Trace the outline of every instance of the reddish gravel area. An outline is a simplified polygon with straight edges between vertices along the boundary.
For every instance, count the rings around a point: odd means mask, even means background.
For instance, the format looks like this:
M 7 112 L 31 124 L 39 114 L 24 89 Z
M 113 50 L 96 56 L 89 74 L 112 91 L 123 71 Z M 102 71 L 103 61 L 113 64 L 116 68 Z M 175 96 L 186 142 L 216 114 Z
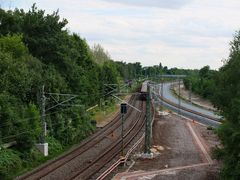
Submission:
M 220 146 L 220 142 L 217 136 L 215 135 L 217 134 L 214 134 L 213 130 L 208 130 L 207 127 L 204 126 L 196 123 L 197 124 L 193 124 L 195 125 L 193 126 L 196 131 L 200 137 L 201 139 L 202 137 L 204 144 L 205 142 L 206 147 L 210 154 L 211 154 L 214 147 L 219 146 Z
M 219 145 L 218 139 L 212 130 L 207 130 L 207 127 L 190 121 L 173 114 L 170 114 L 165 116 L 156 116 L 153 128 L 153 133 L 152 146 L 151 150 L 154 154 L 153 159 L 144 159 L 138 154 L 132 155 L 132 164 L 126 167 L 121 170 L 122 173 L 117 174 L 113 179 L 155 179 L 173 180 L 177 179 L 182 180 L 188 179 L 191 180 L 218 179 L 219 163 L 211 160 L 210 154 L 212 148 Z
M 154 170 L 164 168 L 166 167 L 171 168 L 169 167 L 183 166 L 191 164 L 201 163 L 202 161 L 198 151 L 195 146 L 193 139 L 187 126 L 186 125 L 185 121 L 174 115 L 167 115 L 169 116 L 157 117 L 155 120 L 153 127 L 153 136 L 152 147 L 161 147 L 155 152 L 160 153 L 153 160 L 149 159 L 144 159 L 136 161 L 135 165 L 133 166 L 132 170 Z
M 218 171 L 218 169 L 216 166 L 210 165 L 208 166 L 201 166 L 193 167 L 186 169 L 175 170 L 163 173 L 164 174 L 158 174 L 151 179 L 154 180 L 175 180 L 186 180 L 190 179 L 195 180 L 202 180 L 207 179 L 211 180 L 218 179 L 218 178 L 216 175 L 216 171 Z

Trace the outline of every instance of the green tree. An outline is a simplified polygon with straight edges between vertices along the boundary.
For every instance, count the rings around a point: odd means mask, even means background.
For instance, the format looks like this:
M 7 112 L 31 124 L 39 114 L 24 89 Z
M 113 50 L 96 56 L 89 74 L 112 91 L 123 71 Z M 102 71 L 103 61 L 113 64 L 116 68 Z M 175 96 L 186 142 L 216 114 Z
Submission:
M 91 51 L 93 56 L 93 58 L 98 64 L 102 64 L 107 61 L 111 60 L 109 53 L 106 51 L 104 49 L 100 44 L 95 44 L 92 49 Z
M 223 145 L 223 148 L 219 152 L 219 157 L 223 160 L 224 164 L 223 168 L 221 172 L 221 177 L 224 179 L 240 179 L 240 158 L 239 154 L 240 150 L 240 90 L 239 92 L 240 86 L 240 69 L 239 71 L 240 65 L 240 32 L 237 32 L 231 44 L 231 49 L 229 57 L 224 66 L 220 68 L 218 75 L 216 79 L 216 90 L 214 94 L 214 104 L 220 109 L 222 114 L 225 118 L 224 122 L 217 131 Z

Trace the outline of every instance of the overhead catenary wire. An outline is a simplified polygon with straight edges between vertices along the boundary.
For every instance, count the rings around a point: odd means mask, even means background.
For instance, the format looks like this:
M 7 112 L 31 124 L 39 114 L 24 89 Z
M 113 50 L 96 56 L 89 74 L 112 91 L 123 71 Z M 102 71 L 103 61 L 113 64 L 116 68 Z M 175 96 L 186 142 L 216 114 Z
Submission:
M 52 97 L 55 102 L 59 102 L 52 96 L 56 95 L 61 96 L 72 96 L 71 98 L 53 106 L 47 109 L 48 111 L 56 107 L 64 104 L 64 103 L 69 101 L 77 97 L 82 97 L 89 96 L 89 94 L 72 94 L 54 93 L 43 93 Z M 0 128 L 3 128 L 9 126 L 14 126 L 18 124 L 19 123 L 26 122 L 30 120 L 40 118 L 39 116 L 35 116 L 33 117 L 23 118 L 23 119 L 16 121 L 12 122 L 8 122 L 0 124 Z M 49 113 L 48 113 L 43 116 L 48 116 L 71 108 L 74 106 L 85 106 L 83 105 L 72 105 L 70 104 L 66 106 L 71 106 L 63 109 L 62 109 Z M 115 91 L 117 91 L 117 88 L 110 88 L 113 90 L 104 94 L 100 93 L 93 93 L 90 95 L 101 95 L 100 99 L 102 97 L 104 97 L 110 95 Z M 18 136 L 19 135 L 29 132 L 31 131 L 27 131 L 25 132 L 24 132 L 9 136 L 7 136 L 1 139 L 5 139 Z M 117 84 L 110 84 L 108 85 L 113 85 L 117 86 Z M 123 84 L 122 87 L 124 87 L 127 85 Z M 75 119 L 77 119 L 76 117 Z M 72 120 L 74 120 L 73 118 Z
M 30 117 L 19 120 L 12 123 L 13 122 L 8 123 L 10 122 L 2 123 L 0 124 L 0 128 L 8 126 L 14 124 L 16 124 L 30 120 L 38 118 L 40 118 L 40 116 L 36 116 L 34 117 Z M 49 113 L 45 114 L 45 116 L 47 116 L 58 113 L 59 112 L 70 109 L 71 108 L 73 107 L 67 107 L 63 109 L 60 109 L 56 111 Z
M 20 135 L 30 132 L 34 132 L 32 131 L 23 131 L 23 132 L 16 134 L 8 136 L 5 136 L 1 138 L 3 140 L 8 139 L 19 136 Z

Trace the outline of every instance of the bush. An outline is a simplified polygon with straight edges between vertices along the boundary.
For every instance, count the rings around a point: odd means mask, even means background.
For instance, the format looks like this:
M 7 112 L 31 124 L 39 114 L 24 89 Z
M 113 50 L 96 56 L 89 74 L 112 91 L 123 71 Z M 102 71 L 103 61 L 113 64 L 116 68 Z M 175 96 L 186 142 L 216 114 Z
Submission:
M 53 155 L 57 154 L 63 150 L 63 148 L 60 142 L 54 138 L 52 137 L 47 137 L 46 140 L 48 144 L 49 150 L 49 155 Z
M 0 152 L 0 179 L 10 179 L 12 175 L 22 168 L 22 162 L 20 158 L 15 151 L 7 149 L 1 149 Z

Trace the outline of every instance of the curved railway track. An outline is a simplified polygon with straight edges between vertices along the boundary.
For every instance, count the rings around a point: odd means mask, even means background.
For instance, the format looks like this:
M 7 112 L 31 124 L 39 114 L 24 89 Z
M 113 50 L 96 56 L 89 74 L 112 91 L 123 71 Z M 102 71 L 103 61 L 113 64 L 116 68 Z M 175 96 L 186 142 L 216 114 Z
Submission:
M 74 173 L 69 179 L 69 180 L 76 179 L 88 179 L 93 175 L 99 171 L 102 167 L 119 154 L 120 154 L 121 150 L 121 138 L 120 138 L 115 142 L 108 148 L 100 153 L 97 159 L 96 159 L 90 164 L 86 166 L 82 169 Z M 124 134 L 124 147 L 126 147 L 141 130 L 144 125 L 144 118 L 145 114 L 143 113 L 138 113 L 138 116 L 134 122 L 134 123 Z M 145 105 L 143 103 L 141 109 L 143 109 Z
M 215 121 L 219 121 L 218 122 L 220 121 L 218 118 L 212 117 L 208 115 L 195 111 L 182 106 L 179 106 L 179 105 L 168 100 L 164 98 L 160 98 L 162 97 L 159 98 L 168 104 L 177 108 L 181 108 L 179 109 L 189 112 L 193 114 L 195 114 L 202 117 Z
M 95 147 L 99 144 L 104 140 L 106 141 L 106 137 L 115 131 L 116 131 L 117 135 L 121 125 L 119 113 L 114 119 L 103 128 L 94 134 L 89 138 L 86 140 L 73 150 L 48 163 L 37 169 L 18 178 L 16 179 L 49 179 L 48 176 L 50 175 L 67 164 L 71 164 L 71 162 L 75 159 L 80 157 L 81 155 Z M 78 176 L 81 174 L 85 171 L 87 171 L 92 166 L 94 162 L 98 162 L 96 161 L 98 160 L 94 159 L 89 161 L 91 162 L 86 164 L 88 165 L 82 166 L 82 168 L 78 168 L 78 172 L 72 172 L 70 176 L 67 177 L 71 177 Z M 130 121 L 133 117 L 136 113 L 132 113 L 133 109 L 131 107 L 125 117 L 128 122 L 129 120 L 128 125 L 129 127 L 134 128 L 139 120 L 139 117 L 136 121 Z M 107 149 L 108 151 L 102 149 L 102 152 L 99 154 L 104 154 L 104 152 L 109 152 L 111 155 L 111 151 L 113 154 L 113 150 L 109 151 L 109 149 L 118 146 L 117 143 L 120 144 L 119 141 L 122 139 L 118 139 L 116 142 Z M 130 99 L 129 103 L 135 105 L 139 101 L 136 101 L 136 95 L 133 95 Z M 127 129 L 124 130 L 128 132 L 125 134 L 130 134 L 132 129 L 127 131 Z M 94 174 L 92 172 L 98 172 L 95 170 L 91 170 L 91 175 L 92 174 Z M 50 176 L 50 180 L 55 178 Z M 109 162 L 112 159 L 108 159 Z M 68 178 L 62 178 L 65 179 L 70 179 Z M 100 155 L 99 157 L 96 159 L 99 159 Z M 113 156 L 116 156 L 116 152 L 115 155 Z M 144 113 L 139 113 L 142 114 Z
M 221 119 L 216 118 L 199 112 L 192 110 L 182 106 L 179 106 L 179 104 L 177 104 L 165 98 L 161 97 L 158 93 L 154 92 L 154 95 L 158 98 L 160 102 L 163 102 L 163 104 L 161 104 L 167 108 L 179 113 L 184 116 L 189 118 L 194 119 L 206 125 L 211 125 L 209 126 L 217 127 L 220 123 L 221 125 Z

